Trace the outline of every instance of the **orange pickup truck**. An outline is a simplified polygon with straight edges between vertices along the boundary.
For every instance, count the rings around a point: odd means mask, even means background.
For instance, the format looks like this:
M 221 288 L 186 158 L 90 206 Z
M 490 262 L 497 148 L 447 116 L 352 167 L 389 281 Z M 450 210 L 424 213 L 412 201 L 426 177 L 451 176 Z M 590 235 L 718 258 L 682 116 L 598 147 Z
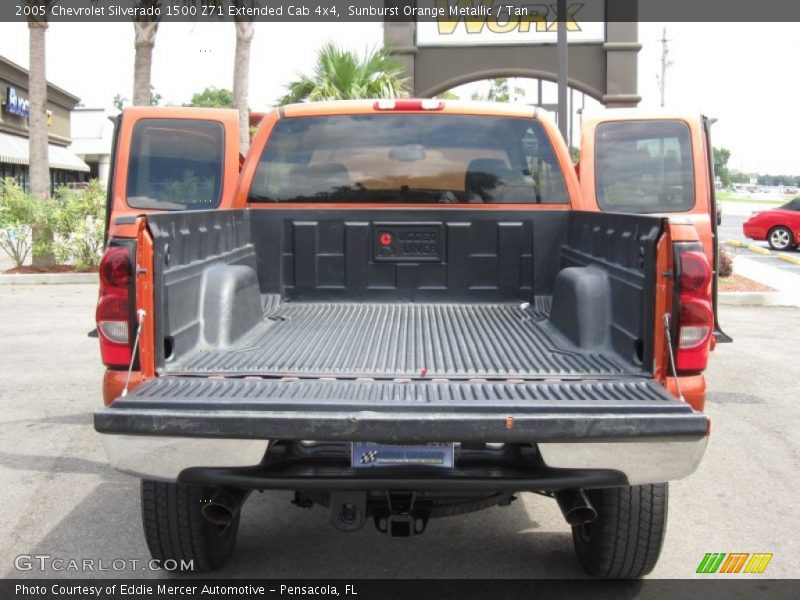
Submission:
M 104 364 L 104 405 L 94 416 L 112 466 L 141 479 L 144 534 L 152 556 L 204 572 L 222 566 L 233 553 L 242 507 L 251 491 L 291 490 L 297 507 L 327 506 L 333 526 L 352 533 L 369 521 L 393 538 L 423 534 L 431 519 L 510 504 L 521 491 L 554 497 L 571 528 L 578 562 L 593 576 L 612 578 L 643 576 L 656 565 L 666 526 L 667 482 L 692 474 L 704 453 L 710 428 L 704 409 L 706 367 L 715 334 L 715 213 L 707 124 L 702 118 L 613 113 L 585 122 L 578 176 L 559 132 L 543 114 L 525 107 L 415 99 L 317 103 L 286 106 L 265 114 L 246 157 L 239 157 L 236 112 L 210 109 L 134 108 L 125 110 L 117 126 L 109 201 L 108 244 L 101 266 L 97 322 Z

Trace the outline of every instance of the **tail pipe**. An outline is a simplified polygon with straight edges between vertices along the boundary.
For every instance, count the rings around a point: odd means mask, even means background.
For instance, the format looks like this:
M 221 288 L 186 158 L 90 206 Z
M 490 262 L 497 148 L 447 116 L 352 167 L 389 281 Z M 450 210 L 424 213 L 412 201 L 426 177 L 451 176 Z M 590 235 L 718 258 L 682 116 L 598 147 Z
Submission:
M 215 493 L 202 507 L 201 512 L 202 516 L 208 521 L 216 525 L 224 527 L 228 525 L 235 519 L 239 512 L 250 491 L 232 488 L 220 488 Z
M 556 492 L 555 497 L 559 507 L 567 523 L 572 526 L 580 525 L 592 522 L 597 518 L 597 513 L 583 489 L 573 489 Z

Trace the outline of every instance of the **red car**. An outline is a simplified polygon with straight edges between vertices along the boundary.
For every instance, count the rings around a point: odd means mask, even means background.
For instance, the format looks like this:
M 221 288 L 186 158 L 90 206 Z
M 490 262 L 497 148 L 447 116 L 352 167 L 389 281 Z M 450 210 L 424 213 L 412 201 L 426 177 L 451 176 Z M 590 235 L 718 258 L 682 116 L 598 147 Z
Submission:
M 774 250 L 787 250 L 800 245 L 800 196 L 777 208 L 753 213 L 743 224 L 743 232 L 746 237 L 756 240 L 766 240 Z

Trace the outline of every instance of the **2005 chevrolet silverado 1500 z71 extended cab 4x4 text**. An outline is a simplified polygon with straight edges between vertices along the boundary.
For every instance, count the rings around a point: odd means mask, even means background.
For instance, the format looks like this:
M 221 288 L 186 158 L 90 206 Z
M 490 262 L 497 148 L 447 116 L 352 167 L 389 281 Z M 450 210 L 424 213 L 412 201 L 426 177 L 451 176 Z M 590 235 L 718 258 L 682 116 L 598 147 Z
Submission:
M 691 474 L 704 453 L 709 431 L 703 373 L 714 339 L 714 204 L 705 119 L 613 116 L 586 122 L 579 179 L 564 142 L 550 121 L 528 108 L 422 100 L 304 103 L 265 114 L 247 157 L 239 157 L 236 113 L 220 109 L 128 108 L 118 122 L 109 200 L 109 241 L 102 263 L 97 320 L 105 372 L 105 406 L 94 415 L 112 465 L 141 479 L 144 532 L 153 558 L 193 560 L 195 570 L 217 569 L 232 553 L 243 504 L 251 491 L 292 490 L 297 506 L 329 506 L 332 524 L 344 531 L 356 531 L 369 520 L 392 537 L 422 534 L 432 519 L 510 503 L 516 493 L 531 491 L 555 497 L 572 530 L 578 560 L 589 573 L 602 577 L 636 577 L 648 573 L 657 561 L 666 526 L 667 482 Z

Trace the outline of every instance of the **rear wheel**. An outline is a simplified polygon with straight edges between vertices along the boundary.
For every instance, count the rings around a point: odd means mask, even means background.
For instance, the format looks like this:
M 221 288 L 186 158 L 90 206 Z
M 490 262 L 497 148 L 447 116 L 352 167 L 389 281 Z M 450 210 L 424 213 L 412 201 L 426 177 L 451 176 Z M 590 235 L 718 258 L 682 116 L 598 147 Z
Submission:
M 607 579 L 618 579 L 637 578 L 649 573 L 656 565 L 663 542 L 667 518 L 668 488 L 666 483 L 652 485 L 632 486 L 599 490 L 586 491 L 598 514 L 597 519 L 592 523 L 573 527 L 573 540 L 576 554 L 581 565 L 591 576 Z
M 767 240 L 772 249 L 780 251 L 786 250 L 794 246 L 792 232 L 786 227 L 780 226 L 774 228 L 769 232 Z
M 201 515 L 202 506 L 214 495 L 214 489 L 175 483 L 168 483 L 142 480 L 141 487 L 142 519 L 147 546 L 153 559 L 158 560 L 164 569 L 203 572 L 211 571 L 224 565 L 234 549 L 239 523 L 239 512 L 227 526 L 214 525 Z

